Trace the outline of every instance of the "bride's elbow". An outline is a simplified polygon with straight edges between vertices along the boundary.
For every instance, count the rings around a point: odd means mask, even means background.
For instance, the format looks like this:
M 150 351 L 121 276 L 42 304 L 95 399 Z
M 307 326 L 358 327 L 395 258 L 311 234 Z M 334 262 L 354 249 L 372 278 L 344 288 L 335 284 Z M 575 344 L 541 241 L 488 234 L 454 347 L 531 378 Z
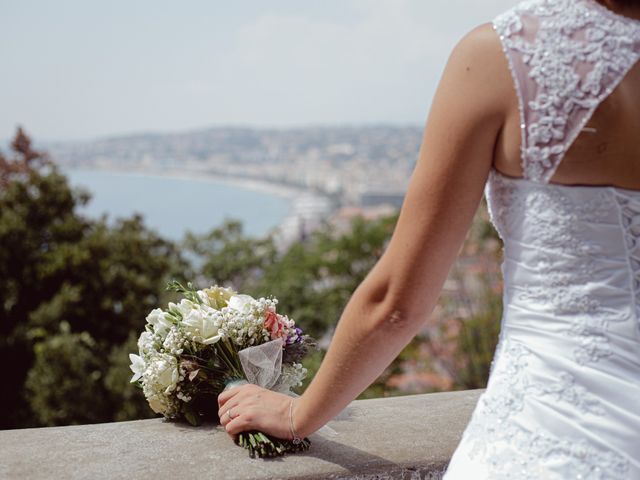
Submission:
M 415 305 L 402 295 L 395 294 L 389 285 L 385 285 L 382 289 L 372 295 L 368 295 L 367 304 L 366 308 L 371 313 L 367 316 L 369 320 L 369 326 L 372 331 L 398 332 L 411 333 L 415 334 L 424 323 L 426 316 L 426 312 L 423 305 Z
M 389 330 L 402 330 L 400 331 L 413 330 L 417 322 L 417 317 L 411 315 L 404 309 L 399 306 L 390 306 L 387 311 L 379 320 L 379 324 Z

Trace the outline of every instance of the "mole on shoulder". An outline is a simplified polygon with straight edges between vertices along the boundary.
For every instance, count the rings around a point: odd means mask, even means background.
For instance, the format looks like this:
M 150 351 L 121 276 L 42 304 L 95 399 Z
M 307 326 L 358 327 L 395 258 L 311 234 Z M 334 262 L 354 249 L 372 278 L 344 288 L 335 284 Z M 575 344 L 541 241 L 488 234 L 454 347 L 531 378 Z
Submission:
M 607 149 L 608 148 L 608 144 L 607 142 L 603 142 L 599 144 L 596 149 L 597 153 L 600 154 L 604 153 Z

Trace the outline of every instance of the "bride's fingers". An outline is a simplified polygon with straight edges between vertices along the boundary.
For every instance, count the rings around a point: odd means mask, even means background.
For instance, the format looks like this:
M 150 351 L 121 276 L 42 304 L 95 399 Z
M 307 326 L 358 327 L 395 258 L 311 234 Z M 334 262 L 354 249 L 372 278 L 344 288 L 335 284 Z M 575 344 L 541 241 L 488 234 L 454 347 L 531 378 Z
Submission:
M 235 399 L 227 402 L 223 407 L 219 409 L 218 414 L 219 419 L 221 424 L 224 425 L 229 422 L 233 418 L 239 415 L 238 411 L 239 403 Z
M 227 422 L 224 426 L 225 429 L 228 434 L 234 436 L 244 431 L 250 430 L 250 428 L 254 419 L 250 410 L 245 412 L 241 412 L 238 416 Z
M 218 396 L 218 404 L 220 409 L 232 398 L 240 399 L 244 398 L 248 395 L 252 395 L 262 388 L 255 385 L 249 384 L 245 385 L 237 386 L 223 392 Z
M 221 410 L 225 403 L 235 396 L 240 392 L 241 387 L 236 387 L 225 391 L 218 395 L 218 404 Z
M 249 398 L 251 398 L 251 389 L 244 388 L 245 386 L 240 387 L 236 387 L 231 390 L 235 390 L 234 395 L 227 398 L 223 398 L 221 402 L 219 398 L 219 406 L 218 415 L 220 418 L 229 410 L 245 401 Z

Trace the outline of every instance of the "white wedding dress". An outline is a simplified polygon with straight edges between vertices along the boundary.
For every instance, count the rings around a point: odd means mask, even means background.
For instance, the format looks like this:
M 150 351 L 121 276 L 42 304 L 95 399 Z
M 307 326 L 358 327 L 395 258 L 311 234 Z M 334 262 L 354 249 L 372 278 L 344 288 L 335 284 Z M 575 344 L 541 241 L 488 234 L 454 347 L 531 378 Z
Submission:
M 521 111 L 523 179 L 510 178 L 492 169 L 486 188 L 491 218 L 504 242 L 504 309 L 501 332 L 486 391 L 482 395 L 444 476 L 445 480 L 506 479 L 640 479 L 640 191 L 604 186 L 568 186 L 549 183 L 563 156 L 595 110 L 640 59 L 640 21 L 614 13 L 593 0 L 535 0 L 522 2 L 493 21 L 494 29 L 500 37 L 515 83 Z

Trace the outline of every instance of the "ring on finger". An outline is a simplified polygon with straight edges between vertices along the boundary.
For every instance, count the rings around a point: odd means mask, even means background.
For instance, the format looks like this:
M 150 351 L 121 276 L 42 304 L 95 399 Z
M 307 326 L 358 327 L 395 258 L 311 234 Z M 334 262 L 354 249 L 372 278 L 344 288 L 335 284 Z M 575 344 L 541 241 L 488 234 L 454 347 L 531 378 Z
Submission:
M 228 418 L 230 419 L 228 420 L 233 420 L 235 418 L 231 413 L 231 409 L 228 409 L 226 413 Z

